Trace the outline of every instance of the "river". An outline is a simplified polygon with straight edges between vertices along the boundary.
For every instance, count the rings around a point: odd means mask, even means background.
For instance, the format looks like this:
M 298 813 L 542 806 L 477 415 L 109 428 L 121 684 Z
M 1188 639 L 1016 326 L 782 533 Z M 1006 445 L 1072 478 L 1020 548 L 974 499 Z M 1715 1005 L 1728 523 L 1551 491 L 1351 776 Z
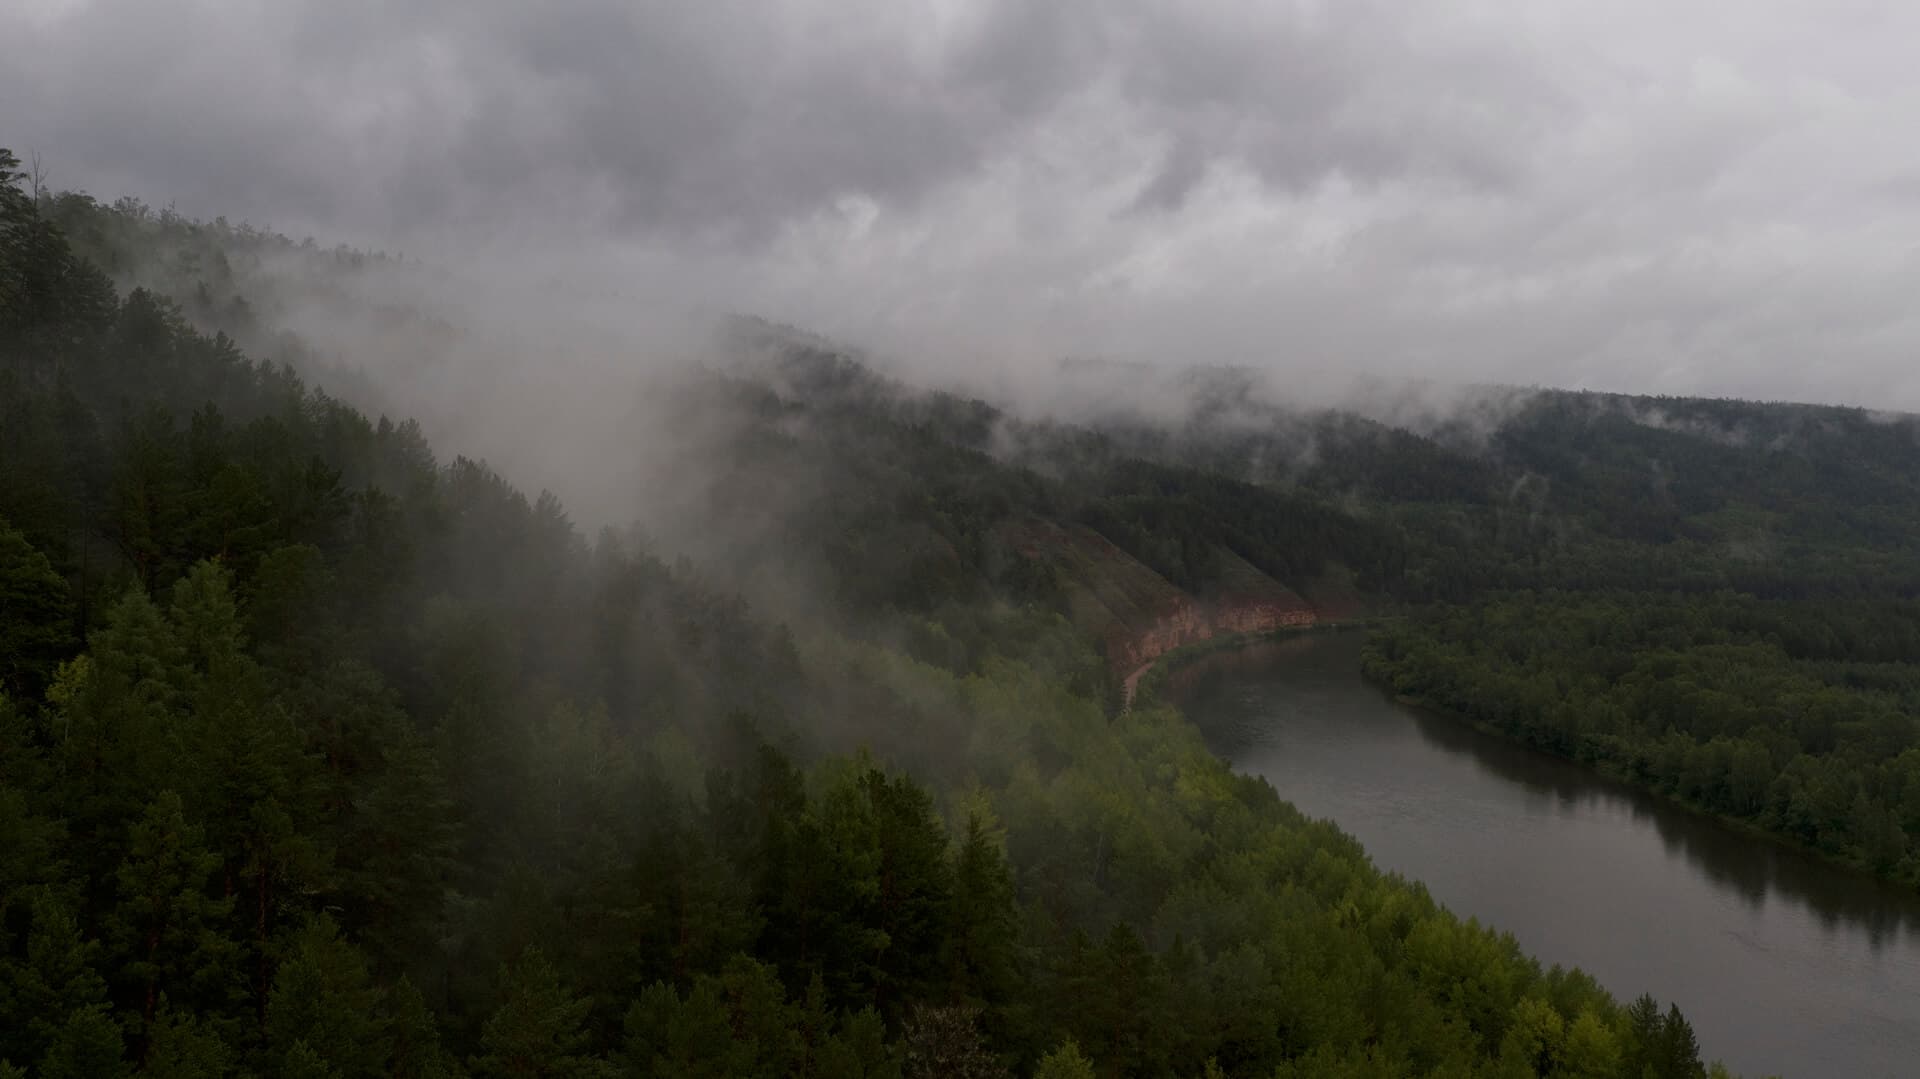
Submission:
M 1827 865 L 1783 846 L 1735 831 L 1579 767 L 1401 705 L 1363 681 L 1359 672 L 1359 633 L 1310 635 L 1212 655 L 1173 673 L 1171 695 L 1234 767 L 1265 778 L 1304 813 L 1330 819 L 1363 842 L 1377 865 L 1421 882 L 1452 911 L 1509 932 L 1543 963 L 1584 967 L 1624 1001 L 1645 992 L 1678 1004 L 1694 1026 L 1703 1054 L 1749 1077 L 1775 1073 L 1793 1079 L 1920 1077 L 1920 895 Z

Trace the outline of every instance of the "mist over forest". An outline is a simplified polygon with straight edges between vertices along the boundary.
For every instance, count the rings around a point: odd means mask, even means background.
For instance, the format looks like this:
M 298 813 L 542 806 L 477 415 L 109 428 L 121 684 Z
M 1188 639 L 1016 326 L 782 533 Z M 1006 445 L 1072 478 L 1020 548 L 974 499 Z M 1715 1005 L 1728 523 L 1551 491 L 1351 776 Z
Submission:
M 1892 8 L 1703 0 L 1693 5 L 1083 3 L 356 4 L 24 0 L 0 13 L 0 524 L 0 1077 L 1099 1079 L 1697 1079 L 1781 1072 L 1872 1075 L 1919 1048 L 1920 696 L 1920 325 L 1912 314 L 1920 161 L 1907 130 L 1916 15 Z M 1182 688 L 1211 668 L 1267 736 L 1320 708 L 1363 708 L 1520 792 L 1472 804 L 1454 831 L 1484 845 L 1546 820 L 1579 822 L 1582 899 L 1650 913 L 1569 961 L 1560 940 L 1596 941 L 1595 905 L 1527 938 L 1295 803 Z M 1353 694 L 1258 702 L 1258 642 L 1341 660 Z M 1734 872 L 1657 825 L 1667 811 L 1745 851 Z M 1713 981 L 1671 985 L 1608 956 L 1658 953 Z M 1626 841 L 1688 875 L 1624 879 Z M 1382 805 L 1418 787 L 1389 753 L 1371 790 Z M 1489 884 L 1548 908 L 1555 894 L 1522 872 Z M 1791 941 L 1750 929 L 1768 910 L 1799 921 Z M 1767 978 L 1708 969 L 1731 948 Z M 1479 738 L 1534 764 L 1487 766 Z
M 1496 617 L 1542 647 L 1532 623 L 1597 617 L 1670 648 L 1754 641 L 1685 677 L 1664 669 L 1656 698 L 1486 713 L 1518 737 L 1911 882 L 1916 781 L 1895 625 L 1912 626 L 1920 569 L 1894 522 L 1917 506 L 1912 420 L 1854 409 L 1376 382 L 1318 401 L 1255 371 L 1068 362 L 994 400 L 796 328 L 738 315 L 638 342 L 588 320 L 466 320 L 445 270 L 77 194 L 29 194 L 10 194 L 5 503 L 8 551 L 9 975 L 21 993 L 5 1054 L 44 1075 L 75 1067 L 190 1073 L 579 1074 L 1339 1074 L 1344 1067 L 1684 1076 L 1702 1067 L 1685 1017 L 1647 997 L 1626 1006 L 1579 973 L 1539 967 L 1510 938 L 1447 914 L 1416 884 L 1377 873 L 1351 841 L 1221 766 L 1141 672 L 1163 651 L 1209 637 L 1418 612 L 1378 630 L 1369 670 L 1401 691 L 1470 711 L 1539 692 L 1458 647 Z M 1673 639 L 1663 611 L 1710 620 L 1703 641 Z M 1693 707 L 1662 734 L 1637 714 Z M 1681 704 L 1681 676 L 1722 693 Z M 567 496 L 518 492 L 523 472 Z M 1795 693 L 1817 705 L 1773 718 Z

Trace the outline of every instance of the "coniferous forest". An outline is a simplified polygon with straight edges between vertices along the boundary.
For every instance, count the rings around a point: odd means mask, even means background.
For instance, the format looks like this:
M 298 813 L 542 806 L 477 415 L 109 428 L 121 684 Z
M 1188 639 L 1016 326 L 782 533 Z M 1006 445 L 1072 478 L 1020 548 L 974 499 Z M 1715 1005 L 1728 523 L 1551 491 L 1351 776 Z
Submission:
M 409 418 L 368 414 L 256 344 L 272 312 L 246 268 L 265 249 L 348 274 L 370 255 L 305 248 L 269 233 L 35 189 L 0 151 L 0 1074 L 38 1076 L 1012 1076 L 1707 1076 L 1687 1019 L 1651 995 L 1627 1002 L 1437 905 L 1418 884 L 1376 870 L 1356 843 L 1215 758 L 1180 714 L 1149 692 L 1128 707 L 1114 648 L 1166 603 L 1248 595 L 1376 616 L 1368 669 L 1395 690 L 1889 877 L 1920 884 L 1920 750 L 1914 732 L 1920 634 L 1920 449 L 1911 420 L 1840 409 L 1547 393 L 1517 395 L 1494 421 L 1398 427 L 1354 414 L 1283 410 L 1221 420 L 1203 383 L 1186 422 L 1028 420 L 955 394 L 913 391 L 832 348 L 753 324 L 754 363 L 690 373 L 673 391 L 683 415 L 727 417 L 688 437 L 702 485 L 684 504 L 687 529 L 711 538 L 698 561 L 634 528 L 582 528 L 553 494 L 528 495 L 484 462 L 441 456 Z

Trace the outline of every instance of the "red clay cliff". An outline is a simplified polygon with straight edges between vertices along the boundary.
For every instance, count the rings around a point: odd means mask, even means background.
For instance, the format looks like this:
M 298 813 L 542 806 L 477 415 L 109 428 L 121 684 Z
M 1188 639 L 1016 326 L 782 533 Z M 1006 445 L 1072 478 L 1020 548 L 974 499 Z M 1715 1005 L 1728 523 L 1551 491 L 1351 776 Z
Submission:
M 1318 619 L 1313 607 L 1297 597 L 1228 597 L 1212 601 L 1197 601 L 1183 597 L 1157 619 L 1145 628 L 1116 627 L 1105 636 L 1107 659 L 1114 670 L 1125 673 L 1125 695 L 1130 702 L 1137 681 L 1158 657 L 1178 648 L 1224 635 L 1258 635 L 1284 628 L 1313 626 Z

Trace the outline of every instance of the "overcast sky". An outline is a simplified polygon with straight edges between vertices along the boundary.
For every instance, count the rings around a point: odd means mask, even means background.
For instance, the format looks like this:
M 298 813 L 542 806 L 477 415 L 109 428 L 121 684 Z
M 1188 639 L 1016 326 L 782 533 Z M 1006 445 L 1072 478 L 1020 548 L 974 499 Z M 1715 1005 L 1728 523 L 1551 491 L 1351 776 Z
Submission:
M 1260 365 L 1307 378 L 1335 369 L 1652 392 L 1781 397 L 1920 409 L 1920 67 L 1920 4 L 1795 0 L 1341 0 L 1247 3 L 1210 0 L 502 2 L 498 0 L 11 0 L 0 4 L 0 145 L 41 155 L 55 184 L 449 260 L 491 259 L 596 281 L 608 292 L 745 309 L 958 364 L 1067 354 Z

